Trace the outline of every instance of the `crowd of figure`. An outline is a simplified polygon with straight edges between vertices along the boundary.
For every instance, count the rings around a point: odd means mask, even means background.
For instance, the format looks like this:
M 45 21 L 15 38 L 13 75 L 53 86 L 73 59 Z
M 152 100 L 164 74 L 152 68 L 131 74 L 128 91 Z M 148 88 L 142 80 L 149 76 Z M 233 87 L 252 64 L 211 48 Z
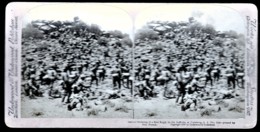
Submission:
M 111 98 L 118 97 L 114 94 L 119 94 L 123 86 L 130 91 L 132 88 L 133 80 L 131 70 L 132 69 L 131 52 L 123 53 L 123 51 L 130 48 L 127 46 L 121 46 L 120 41 L 114 37 L 110 37 L 105 34 L 98 36 L 92 33 L 82 34 L 78 36 L 74 32 L 66 31 L 56 38 L 52 38 L 51 35 L 46 36 L 46 40 L 39 40 L 35 39 L 28 40 L 24 40 L 23 44 L 25 45 L 23 51 L 24 55 L 22 69 L 22 75 L 24 82 L 24 91 L 32 100 L 37 96 L 42 96 L 47 90 L 49 98 L 62 98 L 62 103 L 67 104 L 69 110 L 83 105 L 83 99 L 93 97 L 103 92 L 99 90 L 105 87 L 110 87 L 114 90 L 119 90 L 119 92 L 109 94 L 106 98 Z M 105 37 L 114 42 L 109 45 L 96 42 L 101 37 Z M 39 48 L 42 45 L 48 46 L 45 48 Z M 29 58 L 35 54 L 37 58 Z M 107 82 L 108 83 L 113 85 L 104 86 Z M 126 55 L 128 59 L 124 59 Z M 30 53 L 26 52 L 32 50 Z
M 193 37 L 180 33 L 173 38 L 161 38 L 155 41 L 144 40 L 139 43 L 156 43 L 156 41 L 161 41 L 167 43 L 167 40 L 172 40 L 168 44 L 172 46 L 163 45 L 163 49 L 156 51 L 152 51 L 142 56 L 152 56 L 158 54 L 164 57 L 166 61 L 156 60 L 152 57 L 145 61 L 140 58 L 134 59 L 132 51 L 132 47 L 121 45 L 119 41 L 115 41 L 112 45 L 98 43 L 97 41 L 100 37 L 104 37 L 111 41 L 116 38 L 110 36 L 104 35 L 99 36 L 89 33 L 84 34 L 84 30 L 80 33 L 76 33 L 65 31 L 57 37 L 46 36 L 45 40 L 39 40 L 35 39 L 27 40 L 23 40 L 23 59 L 22 72 L 24 93 L 32 99 L 42 96 L 47 92 L 49 98 L 61 98 L 61 103 L 66 104 L 69 110 L 75 109 L 80 110 L 88 98 L 94 97 L 98 97 L 103 94 L 101 89 L 110 89 L 117 91 L 101 97 L 103 99 L 120 98 L 122 89 L 127 89 L 132 97 L 143 97 L 145 100 L 158 97 L 161 93 L 166 99 L 176 98 L 176 103 L 182 104 L 182 110 L 191 109 L 195 109 L 200 99 L 210 94 L 208 88 L 214 89 L 219 86 L 221 80 L 226 79 L 227 86 L 222 89 L 235 89 L 239 87 L 243 87 L 244 67 L 243 58 L 239 58 L 228 54 L 225 56 L 214 50 L 216 46 L 211 43 L 212 39 L 208 36 L 198 37 L 194 43 L 189 44 L 185 41 L 196 37 Z M 136 45 L 133 49 L 146 49 Z M 48 47 L 39 49 L 39 45 L 47 45 Z M 29 53 L 25 52 L 30 48 L 33 50 Z M 36 54 L 35 58 L 27 58 Z M 222 99 L 227 98 L 223 94 Z M 225 61 L 220 62 L 221 58 Z M 113 84 L 111 85 L 103 85 L 105 84 Z
M 148 52 L 147 52 L 141 56 L 146 56 L 150 55 L 151 57 L 144 60 L 140 57 L 136 57 L 137 65 L 135 65 L 135 76 L 137 80 L 136 86 L 139 90 L 138 94 L 146 99 L 156 97 L 160 92 L 157 91 L 164 91 L 163 96 L 167 98 L 176 98 L 176 104 L 182 104 L 181 109 L 184 111 L 188 109 L 195 110 L 198 106 L 198 102 L 202 101 L 207 96 L 214 96 L 214 100 L 221 99 L 230 98 L 234 97 L 236 89 L 244 87 L 244 64 L 242 56 L 235 56 L 233 50 L 238 47 L 231 47 L 234 49 L 227 50 L 225 55 L 223 54 L 223 50 L 218 51 L 217 48 L 224 49 L 224 47 L 218 47 L 211 42 L 215 39 L 211 38 L 209 34 L 198 33 L 200 36 L 193 36 L 183 33 L 179 33 L 182 35 L 177 36 L 173 39 L 167 39 L 165 35 L 159 39 L 161 40 L 140 41 L 137 43 L 141 46 L 136 46 L 135 49 L 141 48 L 143 49 L 147 48 Z M 148 43 L 158 43 L 158 41 L 166 45 L 161 44 L 162 48 L 153 53 L 153 48 L 142 46 Z M 224 94 L 219 93 L 220 89 L 232 91 Z M 159 59 L 152 57 L 157 55 L 161 55 Z M 210 94 L 211 91 L 215 91 L 213 95 Z M 158 90 L 158 86 L 162 88 Z M 234 44 L 234 41 L 229 42 Z

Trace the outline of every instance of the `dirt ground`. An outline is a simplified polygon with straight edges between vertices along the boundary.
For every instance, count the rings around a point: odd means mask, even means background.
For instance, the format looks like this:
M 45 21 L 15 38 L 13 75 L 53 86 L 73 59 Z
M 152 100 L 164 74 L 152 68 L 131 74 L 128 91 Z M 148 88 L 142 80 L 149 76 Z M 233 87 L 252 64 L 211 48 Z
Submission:
M 82 111 L 78 111 L 74 110 L 70 111 L 67 110 L 67 105 L 61 104 L 61 98 L 49 99 L 47 95 L 43 97 L 37 97 L 37 99 L 30 99 L 26 96 L 22 95 L 21 112 L 22 118 L 137 118 L 148 119 L 152 118 L 159 119 L 182 119 L 186 118 L 190 119 L 207 118 L 224 118 L 235 119 L 244 117 L 244 106 L 245 104 L 244 99 L 245 95 L 244 94 L 245 90 L 242 88 L 237 88 L 235 92 L 235 97 L 230 99 L 224 99 L 219 101 L 205 100 L 200 103 L 199 102 L 199 106 L 206 106 L 204 107 L 198 107 L 196 111 L 190 111 L 189 109 L 185 111 L 181 111 L 181 105 L 175 103 L 176 98 L 171 99 L 167 99 L 163 97 L 161 92 L 156 98 L 152 98 L 148 100 L 144 100 L 143 98 L 139 97 L 127 98 L 129 99 L 123 98 L 111 99 L 107 100 L 102 103 L 96 103 L 100 105 L 95 105 L 96 101 L 94 100 L 87 103 L 93 107 L 90 108 L 86 108 Z M 129 89 L 125 89 L 124 93 L 128 92 Z

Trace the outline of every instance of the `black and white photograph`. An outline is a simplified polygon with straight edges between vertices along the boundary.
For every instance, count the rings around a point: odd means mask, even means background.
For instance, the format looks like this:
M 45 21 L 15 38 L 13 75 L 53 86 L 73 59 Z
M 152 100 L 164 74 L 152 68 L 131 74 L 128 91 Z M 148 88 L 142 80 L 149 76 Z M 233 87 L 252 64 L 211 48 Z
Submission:
M 135 103 L 135 117 L 138 118 L 229 118 L 243 118 L 245 106 L 244 74 L 245 58 L 245 40 L 243 24 L 243 19 L 235 12 L 224 7 L 206 6 L 198 8 L 190 5 L 182 6 L 175 6 L 169 5 L 163 6 L 153 7 L 144 11 L 137 17 L 136 22 L 137 27 L 143 23 L 146 23 L 136 31 L 134 43 L 135 43 L 134 52 L 135 56 L 134 63 L 136 81 L 135 82 L 135 93 L 138 94 L 138 102 Z M 140 101 L 139 96 L 143 97 Z M 173 12 L 181 12 L 176 14 Z M 219 12 L 217 15 L 216 10 Z
M 5 75 L 9 77 L 10 91 L 16 97 L 10 97 L 11 106 L 6 108 L 9 116 L 16 112 L 19 119 L 35 119 L 39 120 L 52 119 L 66 121 L 80 119 L 78 126 L 82 126 L 85 119 L 90 123 L 86 127 L 115 127 L 147 127 L 151 128 L 170 127 L 218 127 L 229 125 L 237 126 L 253 116 L 256 108 L 256 76 L 257 72 L 256 67 L 257 53 L 255 47 L 256 43 L 257 19 L 249 16 L 256 13 L 254 9 L 242 8 L 243 4 L 234 6 L 226 4 L 153 4 L 91 3 L 87 4 L 81 3 L 56 3 L 52 4 L 30 3 L 21 9 L 23 16 L 15 19 L 20 27 L 17 35 L 20 40 L 7 39 L 9 45 L 19 43 L 18 50 L 8 49 L 10 53 L 10 68 Z M 15 71 L 12 75 L 14 55 L 18 56 L 16 71 L 19 79 L 15 82 Z M 252 127 L 255 123 L 252 124 L 243 127 Z M 233 121 L 221 122 L 228 119 Z M 191 122 L 195 120 L 204 122 Z M 63 124 L 57 123 L 61 128 Z M 14 23 L 12 18 L 9 23 Z M 254 7 L 252 4 L 247 7 Z M 207 124 L 202 120 L 207 120 Z
M 116 117 L 121 118 L 132 118 L 133 102 L 132 104 L 131 92 L 133 81 L 132 64 L 133 60 L 132 47 L 133 43 L 129 35 L 132 23 L 130 17 L 121 10 L 116 8 L 102 5 L 90 6 L 79 6 L 67 5 L 63 6 L 57 5 L 37 8 L 30 11 L 25 19 L 28 21 L 22 31 L 22 83 L 23 87 L 21 107 L 21 117 L 48 117 L 46 118 L 54 117 L 59 118 L 72 117 L 85 118 L 92 117 L 112 118 Z M 62 11 L 55 12 L 58 7 Z M 39 13 L 45 13 L 40 16 Z

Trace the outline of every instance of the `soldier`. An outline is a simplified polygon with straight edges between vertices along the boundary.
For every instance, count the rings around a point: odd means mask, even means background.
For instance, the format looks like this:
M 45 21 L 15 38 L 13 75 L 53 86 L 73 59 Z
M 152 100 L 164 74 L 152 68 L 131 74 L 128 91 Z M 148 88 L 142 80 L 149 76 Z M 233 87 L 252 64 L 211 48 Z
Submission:
M 26 73 L 25 75 L 27 68 L 27 67 L 24 63 L 22 66 L 22 75 L 21 73 L 22 77 L 23 80 L 28 79 L 26 77 Z
M 65 103 L 69 103 L 71 101 L 69 100 L 72 93 L 72 87 L 74 83 L 78 80 L 78 77 L 74 74 L 69 74 L 67 75 L 66 76 L 66 77 L 63 78 L 66 78 L 67 76 L 67 81 L 66 79 L 65 81 L 64 92 L 64 94 L 62 98 L 62 102 L 63 102 L 65 101 Z M 66 101 L 64 100 L 66 99 Z
M 196 111 L 197 102 L 197 98 L 196 95 L 190 94 L 188 94 L 184 99 L 185 101 L 183 105 L 181 106 L 181 110 L 184 111 L 188 109 L 190 109 L 190 111 Z
M 244 69 L 242 65 L 241 66 L 238 64 L 237 63 L 235 69 L 236 75 L 236 79 L 239 87 L 239 81 L 241 82 L 241 86 L 240 87 L 244 87 Z
M 106 62 L 106 58 L 110 58 L 109 52 L 109 48 L 106 48 L 104 51 L 104 59 Z
M 88 70 L 89 68 L 89 58 L 86 58 L 86 60 L 83 64 L 82 72 L 83 70 L 83 72 Z
M 91 67 L 93 68 L 89 69 L 91 70 L 91 81 L 90 85 L 92 86 L 92 84 L 95 80 L 96 82 L 96 86 L 98 86 L 98 82 L 97 71 L 98 69 L 97 64 L 93 64 L 95 65 Z
M 212 71 L 213 76 L 213 80 L 214 82 L 219 81 L 220 76 L 220 72 L 221 72 L 218 66 L 215 66 Z
M 49 97 L 53 96 L 51 95 L 52 93 L 54 81 L 56 80 L 57 73 L 55 69 L 54 71 L 54 65 L 51 65 L 47 70 L 46 74 L 43 78 L 45 82 L 49 87 Z
M 198 65 L 198 67 L 200 70 L 201 72 L 204 68 L 204 62 L 201 61 Z
M 186 72 L 185 68 L 183 71 L 179 71 L 184 73 L 179 73 L 175 76 L 177 76 L 178 86 L 177 88 L 178 92 L 178 96 L 176 100 L 176 103 L 179 103 L 179 98 L 180 100 L 180 104 L 183 104 L 184 102 L 183 98 L 185 97 L 186 93 L 186 87 L 190 82 L 192 79 L 192 78 L 184 72 Z
M 155 85 L 158 86 L 159 82 L 158 77 L 161 76 L 161 70 L 158 68 L 156 68 L 155 71 L 154 79 L 155 81 Z
M 28 95 L 30 99 L 35 99 L 36 94 L 37 94 L 39 87 L 36 82 L 36 76 L 32 75 L 31 74 L 29 81 L 28 79 L 27 87 L 25 89 L 26 94 Z
M 141 64 L 137 64 L 139 65 L 135 68 L 135 80 L 137 78 L 138 81 L 140 81 L 140 73 L 142 69 Z
M 174 79 L 171 85 L 167 87 L 166 88 L 165 86 L 164 97 L 168 98 L 172 98 L 176 97 L 175 89 L 176 90 L 178 86 L 178 84 L 177 80 Z
M 144 66 L 143 67 L 142 72 L 142 76 L 143 80 L 150 79 L 151 74 L 151 70 L 150 67 Z
M 168 71 L 164 68 L 163 68 L 160 75 L 157 79 L 157 81 L 161 82 L 159 83 L 165 86 L 166 88 L 167 86 L 167 85 L 170 80 L 170 72 Z
M 44 81 L 43 82 L 42 80 L 44 80 L 43 78 L 46 74 L 46 71 L 42 65 L 39 69 L 39 74 L 38 72 L 39 76 L 38 74 L 40 80 L 41 80 L 41 83 L 42 85 Z
M 235 79 L 236 75 L 235 70 L 233 67 L 234 66 L 230 66 L 226 71 L 227 81 L 228 87 L 231 87 L 231 83 L 234 89 L 235 89 L 236 85 L 235 87 L 236 83 L 235 85 Z
M 148 80 L 146 80 L 142 82 L 139 86 L 139 88 L 140 96 L 144 98 L 146 100 L 151 98 L 149 97 L 153 97 L 153 91 L 154 87 L 152 86 Z
M 106 72 L 105 67 L 105 65 L 100 65 L 102 66 L 99 66 L 97 71 L 99 78 L 100 81 L 104 81 Z
M 193 80 L 191 81 L 190 86 L 188 90 L 188 94 L 193 94 L 195 92 L 202 91 L 200 90 L 206 87 L 204 86 L 200 86 L 199 83 L 200 76 L 199 75 L 195 75 Z
M 126 87 L 129 88 L 130 80 L 130 70 L 128 66 L 125 66 L 121 68 L 122 78 L 122 80 L 123 84 L 125 79 L 126 81 L 126 85 L 127 83 Z
M 87 85 L 85 84 L 86 80 L 85 81 L 86 77 L 85 75 L 80 75 L 79 79 L 78 80 L 74 85 L 74 93 L 76 94 L 82 91 L 88 90 L 86 91 L 91 91 L 90 86 L 91 85 Z
M 82 105 L 83 107 L 83 98 L 84 94 L 81 90 L 79 93 L 76 93 L 71 96 L 70 99 L 71 100 L 68 106 L 67 107 L 70 112 L 72 110 L 75 109 L 78 111 L 82 111 L 83 110 Z
M 213 82 L 211 74 L 212 70 L 213 70 L 212 65 L 211 67 L 208 63 L 206 69 L 206 76 L 205 87 L 210 80 L 211 87 L 212 85 L 213 87 Z
M 118 66 L 115 66 L 114 69 L 113 68 L 111 72 L 113 79 L 112 78 L 113 82 L 113 87 L 116 87 L 118 84 L 118 88 L 121 89 L 121 74 L 120 70 Z
M 29 79 L 31 75 L 34 75 L 35 71 L 35 70 L 31 64 L 29 64 L 28 63 L 27 68 L 23 68 L 25 69 L 24 73 L 25 77 L 25 79 Z

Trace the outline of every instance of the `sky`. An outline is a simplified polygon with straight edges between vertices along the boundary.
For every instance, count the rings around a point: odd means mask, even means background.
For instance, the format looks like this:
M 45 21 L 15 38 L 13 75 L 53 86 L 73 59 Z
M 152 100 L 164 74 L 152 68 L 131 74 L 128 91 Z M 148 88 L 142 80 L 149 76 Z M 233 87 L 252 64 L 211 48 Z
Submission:
M 216 30 L 223 31 L 233 30 L 239 33 L 245 33 L 245 21 L 237 11 L 231 8 L 223 6 L 216 5 L 196 4 L 143 4 L 125 4 L 121 3 L 117 4 L 114 3 L 110 4 L 96 4 L 92 3 L 84 4 L 56 4 L 45 4 L 43 5 L 39 4 L 36 6 L 30 6 L 30 8 L 27 8 L 27 12 L 23 19 L 23 25 L 25 25 L 30 21 L 39 19 L 42 20 L 72 20 L 77 15 L 80 19 L 88 24 L 98 24 L 102 30 L 119 30 L 130 35 L 131 39 L 133 37 L 134 29 L 139 29 L 144 26 L 146 22 L 154 20 L 167 21 L 188 21 L 188 18 L 192 16 L 198 21 L 204 24 L 210 24 L 214 26 Z
M 120 30 L 126 33 L 130 33 L 132 30 L 133 21 L 132 20 L 127 13 L 118 8 L 104 5 L 96 5 L 94 6 L 90 5 L 68 4 L 52 4 L 50 5 L 46 5 L 38 6 L 30 10 L 24 18 L 24 26 L 30 21 L 39 19 L 40 20 L 58 20 L 63 21 L 68 20 L 73 21 L 74 16 L 78 16 L 80 20 L 88 24 L 96 24 L 100 26 L 102 30 Z
M 176 4 L 174 5 L 167 5 L 157 6 L 145 9 L 139 14 L 138 15 L 135 22 L 136 27 L 139 28 L 143 25 L 142 24 L 148 21 L 156 20 L 167 21 L 188 21 L 188 18 L 192 16 L 193 17 L 199 22 L 203 24 L 209 24 L 213 25 L 216 29 L 217 30 L 222 31 L 233 30 L 239 32 L 237 33 L 241 33 L 245 32 L 245 27 L 244 20 L 240 15 L 239 13 L 232 9 L 225 7 L 221 6 L 203 5 L 187 5 L 183 6 L 183 5 Z

